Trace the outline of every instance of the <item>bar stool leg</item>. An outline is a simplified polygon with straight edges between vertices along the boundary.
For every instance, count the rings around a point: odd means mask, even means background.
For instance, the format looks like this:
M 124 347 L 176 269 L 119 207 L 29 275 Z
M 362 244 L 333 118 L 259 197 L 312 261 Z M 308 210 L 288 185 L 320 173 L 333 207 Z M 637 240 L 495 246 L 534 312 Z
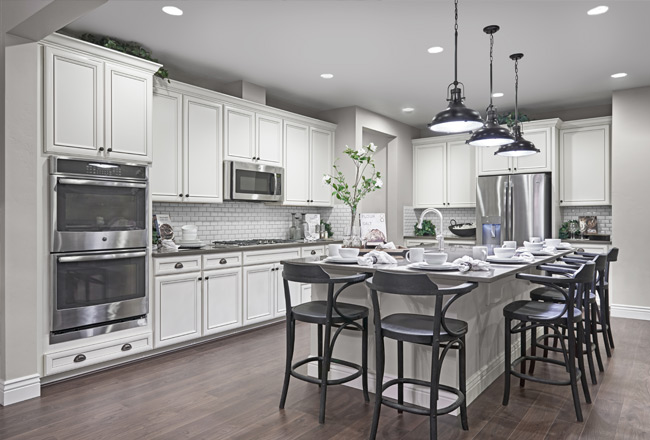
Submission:
M 431 376 L 430 381 L 431 385 L 429 410 L 430 414 L 430 440 L 437 440 L 437 403 L 439 395 L 439 381 L 440 361 L 439 357 L 440 351 L 440 343 L 437 336 L 435 334 L 432 346 L 432 355 Z
M 615 347 L 611 330 L 610 316 L 611 318 L 610 304 L 609 289 L 605 287 L 605 296 L 604 294 L 605 302 L 604 313 L 607 329 L 607 335 L 611 349 L 614 349 Z
M 295 322 L 291 316 L 291 312 L 288 312 L 286 326 L 287 326 L 286 335 L 286 357 L 285 372 L 283 386 L 279 408 L 284 409 L 287 396 L 293 357 L 295 336 Z
M 502 403 L 504 406 L 508 405 L 510 390 L 511 374 L 511 349 L 512 351 L 511 342 L 511 320 L 506 319 L 505 326 L 505 344 L 504 348 L 505 352 L 505 368 L 504 377 L 505 381 L 504 388 L 504 394 Z
M 608 312 L 609 308 L 607 293 L 601 295 L 600 314 L 601 327 L 603 331 L 603 340 L 607 357 L 611 358 L 611 348 L 613 348 Z
M 582 350 L 582 339 L 584 336 L 582 326 L 578 327 L 577 343 L 578 347 L 576 347 L 576 336 L 575 329 L 569 322 L 569 327 L 567 331 L 568 335 L 569 367 L 570 383 L 576 415 L 579 422 L 583 422 L 583 419 L 579 397 L 577 387 L 577 378 L 575 362 L 576 352 L 576 348 L 580 353 Z M 584 377 L 584 371 L 581 376 Z
M 597 380 L 593 358 L 593 350 L 592 343 L 590 335 L 591 325 L 591 317 L 590 308 L 588 304 L 583 307 L 584 313 L 584 326 L 585 332 L 583 336 L 585 342 L 587 358 L 592 384 L 597 384 Z
M 323 349 L 323 326 L 320 324 L 318 324 L 318 349 L 318 376 L 319 380 L 322 380 L 322 371 Z M 319 388 L 321 387 L 321 383 L 318 384 Z
M 362 388 L 365 402 L 369 402 L 368 385 L 368 319 L 367 317 L 363 319 L 362 326 Z
M 403 367 L 403 341 L 399 340 L 397 341 L 398 363 L 398 379 L 402 380 L 404 376 Z M 398 383 L 398 403 L 403 406 L 403 383 Z M 400 408 L 397 413 L 402 414 L 403 412 Z
M 376 328 L 375 334 L 376 358 L 376 371 L 375 394 L 375 400 L 372 423 L 370 436 L 370 440 L 374 440 L 376 438 L 382 402 L 383 388 L 384 364 L 385 360 L 384 351 L 384 341 L 379 329 Z M 375 321 L 375 327 L 381 324 Z
M 587 403 L 591 403 L 589 388 L 587 383 L 584 362 L 582 347 L 582 341 L 580 335 L 584 333 L 580 333 L 582 329 L 582 323 L 578 322 L 577 324 L 579 340 L 577 346 L 578 346 L 578 350 L 577 354 L 578 358 L 578 365 L 581 372 L 581 379 L 583 390 L 585 397 Z
M 460 408 L 462 430 L 469 430 L 468 424 L 467 411 L 467 403 L 466 380 L 466 355 L 465 338 L 463 335 L 460 340 L 459 359 L 459 389 L 465 398 L 465 400 Z
M 526 356 L 526 330 L 522 330 L 520 333 L 520 355 L 522 358 Z M 520 364 L 520 372 L 525 375 L 526 372 L 526 362 L 523 358 Z M 520 384 L 519 382 L 520 387 L 525 387 L 525 380 L 522 378 L 520 378 Z
M 536 356 L 537 340 L 537 327 L 533 327 L 531 330 L 531 356 L 534 357 Z M 529 375 L 534 375 L 535 361 L 533 358 L 530 362 L 529 373 Z
M 604 368 L 600 351 L 598 337 L 597 321 L 596 317 L 598 316 L 598 307 L 595 302 L 591 304 L 591 318 L 592 316 L 591 325 L 591 337 L 594 342 L 594 349 L 596 357 L 598 368 L 600 372 L 604 372 Z
M 323 424 L 325 420 L 326 396 L 327 391 L 328 373 L 330 368 L 331 352 L 332 348 L 330 343 L 331 337 L 331 324 L 328 322 L 325 326 L 324 352 L 323 357 L 322 368 L 321 389 L 319 419 L 319 423 Z

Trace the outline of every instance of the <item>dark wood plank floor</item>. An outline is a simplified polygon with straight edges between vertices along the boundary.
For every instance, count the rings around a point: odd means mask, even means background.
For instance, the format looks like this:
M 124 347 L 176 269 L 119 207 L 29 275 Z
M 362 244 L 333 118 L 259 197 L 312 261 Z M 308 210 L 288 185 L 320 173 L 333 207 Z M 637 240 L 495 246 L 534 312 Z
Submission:
M 40 398 L 0 408 L 0 439 L 44 439 L 240 439 L 364 439 L 368 437 L 373 405 L 364 403 L 360 391 L 342 386 L 329 389 L 326 425 L 318 425 L 318 387 L 292 379 L 286 410 L 278 410 L 283 368 L 284 344 L 284 325 L 275 325 L 267 328 L 72 380 L 44 387 Z M 513 381 L 510 403 L 506 408 L 501 405 L 503 379 L 498 380 L 469 407 L 470 432 L 462 431 L 456 416 L 442 416 L 439 423 L 439 439 L 649 439 L 650 433 L 650 321 L 614 319 L 613 324 L 617 345 L 613 358 L 605 361 L 606 372 L 599 375 L 599 385 L 591 387 L 593 405 L 582 404 L 586 422 L 576 423 L 568 388 L 529 383 L 522 389 Z M 428 438 L 428 423 L 426 418 L 409 414 L 397 415 L 396 411 L 384 407 L 380 423 L 380 438 L 409 440 Z M 296 353 L 308 353 L 308 327 L 302 324 Z

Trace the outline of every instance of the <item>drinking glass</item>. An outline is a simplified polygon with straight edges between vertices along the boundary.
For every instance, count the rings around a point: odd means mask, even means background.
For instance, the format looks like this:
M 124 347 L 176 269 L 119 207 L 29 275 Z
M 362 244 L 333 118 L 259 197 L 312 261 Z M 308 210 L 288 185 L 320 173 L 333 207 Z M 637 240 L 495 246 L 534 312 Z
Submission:
M 571 222 L 569 225 L 569 231 L 571 235 L 571 239 L 575 239 L 575 234 L 578 230 L 579 229 L 577 224 L 575 222 Z

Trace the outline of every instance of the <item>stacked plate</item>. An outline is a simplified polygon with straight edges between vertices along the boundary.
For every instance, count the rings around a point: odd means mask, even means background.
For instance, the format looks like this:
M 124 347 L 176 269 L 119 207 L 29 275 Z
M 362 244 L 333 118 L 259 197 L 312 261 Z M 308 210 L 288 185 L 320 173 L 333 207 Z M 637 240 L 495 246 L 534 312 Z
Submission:
M 506 264 L 524 264 L 528 262 L 522 257 L 516 256 L 515 256 L 507 258 L 503 258 L 497 257 L 493 255 L 491 255 L 487 257 L 487 261 L 491 263 Z
M 344 264 L 357 264 L 357 257 L 348 257 L 332 256 L 324 259 L 323 262 L 327 263 Z
M 191 240 L 176 239 L 176 244 L 180 246 L 178 247 L 185 248 L 200 248 L 206 245 L 207 243 L 203 241 L 197 239 Z
M 414 269 L 432 271 L 456 271 L 460 269 L 460 265 L 455 264 L 448 262 L 439 265 L 435 265 L 429 264 L 425 262 L 418 262 L 416 263 L 412 263 L 406 266 L 409 268 Z

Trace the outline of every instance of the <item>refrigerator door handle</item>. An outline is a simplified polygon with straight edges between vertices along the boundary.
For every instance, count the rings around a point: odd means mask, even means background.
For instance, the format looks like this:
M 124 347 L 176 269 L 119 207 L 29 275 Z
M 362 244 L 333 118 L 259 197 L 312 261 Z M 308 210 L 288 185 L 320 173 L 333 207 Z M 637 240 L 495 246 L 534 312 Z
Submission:
M 514 216 L 515 216 L 514 209 L 514 184 L 511 179 L 509 185 L 508 204 L 509 214 L 509 225 L 508 236 L 509 236 L 508 240 L 514 240 L 514 225 L 515 221 Z
M 505 217 L 505 223 L 503 229 L 503 233 L 504 239 L 503 237 L 502 241 L 511 240 L 510 234 L 511 214 L 511 210 L 509 182 L 505 180 L 504 185 Z

